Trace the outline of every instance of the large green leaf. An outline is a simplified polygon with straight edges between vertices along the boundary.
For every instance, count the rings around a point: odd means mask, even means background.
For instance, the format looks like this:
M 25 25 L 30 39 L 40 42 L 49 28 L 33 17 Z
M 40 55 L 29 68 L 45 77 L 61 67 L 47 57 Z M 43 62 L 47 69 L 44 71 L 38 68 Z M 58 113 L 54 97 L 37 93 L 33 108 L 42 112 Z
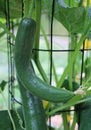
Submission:
M 71 8 L 67 6 L 63 0 L 62 1 L 60 0 L 56 0 L 55 3 L 55 7 L 54 16 L 62 25 L 63 23 L 63 26 L 69 31 L 67 32 L 74 33 L 79 33 L 83 32 L 84 26 L 84 24 L 86 12 L 84 7 L 71 7 Z M 42 0 L 42 8 L 50 15 L 52 15 L 52 0 L 48 1 L 50 0 Z
M 22 16 L 22 0 L 9 0 L 9 8 L 10 18 L 18 18 Z M 6 12 L 8 9 L 7 2 L 4 1 L 6 0 L 0 0 L 0 17 L 2 18 L 6 18 Z
M 12 128 L 12 124 L 10 118 L 8 114 L 8 111 L 6 110 L 4 111 L 0 111 L 0 130 L 11 130 Z M 14 122 L 16 127 L 16 130 L 23 130 L 20 125 L 19 122 L 19 120 L 17 116 L 15 111 L 13 109 L 11 112 L 13 119 Z M 22 119 L 23 121 L 23 118 L 21 110 L 19 108 L 18 112 Z
M 66 7 L 68 8 L 62 7 L 56 0 L 55 13 L 54 15 L 57 20 L 62 23 L 67 30 L 71 33 L 81 33 L 83 31 L 84 27 L 85 14 L 85 10 L 84 7 L 74 7 L 70 8 Z

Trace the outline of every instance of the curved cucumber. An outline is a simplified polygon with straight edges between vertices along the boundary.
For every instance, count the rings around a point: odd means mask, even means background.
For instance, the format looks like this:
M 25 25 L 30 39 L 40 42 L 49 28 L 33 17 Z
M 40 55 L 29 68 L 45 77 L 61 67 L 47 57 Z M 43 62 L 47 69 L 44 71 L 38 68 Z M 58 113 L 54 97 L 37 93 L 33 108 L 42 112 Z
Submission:
M 45 100 L 47 100 L 53 102 L 64 102 L 68 100 L 74 96 L 74 93 L 70 91 L 58 88 L 51 86 L 48 84 L 44 82 L 36 76 L 32 69 L 31 65 L 30 64 L 30 59 L 32 55 L 32 51 L 34 39 L 35 31 L 36 26 L 34 20 L 33 20 L 30 18 L 24 18 L 21 22 L 19 27 L 18 30 L 16 37 L 15 48 L 15 63 L 16 67 L 17 75 L 20 81 L 23 85 L 26 88 L 33 94 Z
M 24 88 L 22 84 L 18 81 L 21 95 L 23 105 L 22 106 L 24 118 L 25 126 L 26 130 L 47 130 L 47 127 L 45 117 L 45 113 L 43 107 L 42 102 L 37 96 L 33 96 L 29 91 Z

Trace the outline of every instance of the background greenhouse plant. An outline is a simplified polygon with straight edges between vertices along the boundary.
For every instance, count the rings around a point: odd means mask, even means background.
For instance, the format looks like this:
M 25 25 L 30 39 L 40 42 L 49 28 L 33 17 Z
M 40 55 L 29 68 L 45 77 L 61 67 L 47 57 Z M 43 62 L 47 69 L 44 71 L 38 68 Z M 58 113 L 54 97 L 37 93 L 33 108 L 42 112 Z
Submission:
M 54 22 L 56 21 L 57 23 L 62 25 L 64 27 L 70 37 L 69 48 L 67 49 L 74 50 L 74 52 L 69 51 L 68 54 L 68 58 L 67 65 L 64 69 L 64 70 L 63 74 L 57 75 L 57 71 L 55 60 L 56 59 L 52 58 L 53 79 L 53 81 L 58 88 L 63 87 L 71 91 L 76 91 L 79 87 L 81 85 L 83 86 L 81 90 L 83 91 L 82 95 L 77 95 L 68 101 L 64 103 L 54 104 L 50 102 L 47 102 L 47 106 L 45 109 L 46 114 L 46 118 L 47 118 L 56 114 L 60 111 L 67 111 L 66 113 L 62 113 L 63 123 L 64 130 L 74 130 L 77 122 L 80 127 L 77 129 L 82 130 L 90 130 L 91 119 L 88 115 L 90 115 L 91 111 L 90 109 L 85 110 L 81 113 L 79 110 L 90 106 L 91 102 L 90 90 L 91 80 L 90 78 L 91 74 L 90 70 L 91 64 L 90 56 L 91 52 L 89 50 L 88 54 L 84 54 L 84 61 L 83 72 L 85 75 L 84 79 L 82 76 L 82 83 L 80 80 L 81 67 L 82 59 L 80 52 L 83 48 L 84 49 L 86 50 L 91 48 L 91 42 L 90 44 L 91 35 L 90 31 L 91 23 L 91 11 L 90 7 L 91 5 L 91 1 L 89 0 L 78 0 L 80 1 L 74 0 L 55 0 L 54 18 Z M 23 17 L 32 17 L 36 22 L 36 33 L 34 47 L 36 49 L 40 49 L 40 38 L 41 34 L 43 35 L 45 42 L 47 51 L 51 49 L 50 44 L 50 42 L 48 38 L 45 25 L 43 24 L 41 19 L 45 16 L 47 22 L 50 24 L 52 15 L 52 0 L 25 0 L 24 3 L 24 9 L 22 9 L 22 2 L 19 0 L 9 0 L 10 14 L 10 18 L 14 23 L 13 27 L 14 25 L 15 33 L 16 33 L 17 28 L 22 18 L 22 11 L 24 11 L 24 15 Z M 5 23 L 6 21 L 6 15 L 5 11 L 7 8 L 7 4 L 5 8 L 5 5 L 4 0 L 0 0 L 0 39 L 4 39 L 6 38 L 6 34 L 12 38 L 13 44 L 12 46 L 14 46 L 15 40 L 15 35 L 17 34 L 13 34 L 11 30 L 9 30 L 8 26 L 7 28 Z M 48 83 L 50 82 L 49 76 L 47 74 L 40 59 L 41 54 L 42 53 L 38 51 L 34 51 L 32 61 L 33 59 L 33 64 L 41 79 Z M 67 115 L 71 115 L 70 109 L 78 110 L 77 113 L 74 110 L 73 115 L 73 121 L 71 126 L 69 125 L 70 123 L 67 119 Z M 3 94 L 4 89 L 7 85 L 8 84 L 5 78 L 0 84 L 1 90 L 1 94 Z M 86 112 L 87 113 L 87 118 L 83 120 L 83 117 L 86 116 Z M 0 50 L 2 51 L 2 50 L 6 51 L 3 46 Z M 48 52 L 47 55 L 50 59 L 50 52 Z M 16 126 L 20 129 L 21 129 L 22 125 L 21 125 Z M 13 118 L 13 123 L 17 124 Z M 76 79 L 77 75 L 79 79 L 77 81 Z M 61 55 L 59 58 L 61 61 Z M 80 117 L 77 115 L 81 115 Z M 78 104 L 83 103 L 80 105 Z M 85 92 L 85 97 L 84 95 Z M 18 118 L 19 119 L 20 115 Z

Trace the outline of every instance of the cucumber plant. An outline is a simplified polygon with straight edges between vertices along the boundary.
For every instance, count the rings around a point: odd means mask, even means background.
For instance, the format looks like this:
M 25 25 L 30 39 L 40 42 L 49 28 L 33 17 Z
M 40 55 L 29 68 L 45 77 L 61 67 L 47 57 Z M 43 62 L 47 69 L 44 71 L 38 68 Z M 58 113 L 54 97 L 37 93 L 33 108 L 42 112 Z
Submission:
M 16 36 L 15 49 L 15 63 L 16 67 L 17 75 L 20 81 L 24 86 L 27 89 L 33 94 L 43 99 L 53 102 L 64 102 L 68 100 L 74 96 L 74 93 L 70 91 L 59 88 L 53 87 L 44 82 L 36 76 L 33 72 L 32 68 L 30 64 L 30 58 L 32 58 L 32 53 L 33 43 L 35 32 L 35 28 L 36 26 L 34 20 L 33 20 L 30 18 L 24 18 L 21 22 Z
M 34 45 L 35 48 L 39 49 L 40 23 L 41 15 L 42 11 L 46 13 L 47 12 L 48 14 L 46 15 L 50 15 L 52 2 L 48 0 L 30 0 L 25 0 L 24 3 L 25 18 L 21 21 L 16 38 L 15 45 L 15 64 L 16 66 L 17 76 L 19 80 L 20 88 L 23 104 L 25 103 L 27 104 L 23 105 L 25 123 L 27 121 L 30 126 L 29 121 L 30 120 L 33 121 L 30 117 L 31 113 L 29 116 L 29 120 L 27 118 L 28 118 L 28 112 L 30 108 L 29 107 L 28 101 L 30 98 L 33 102 L 32 103 L 31 109 L 34 105 L 36 101 L 42 102 L 38 100 L 39 98 L 47 100 L 53 102 L 58 103 L 63 102 L 62 106 L 57 110 L 65 109 L 80 102 L 82 98 L 76 98 L 80 96 L 74 96 L 74 93 L 72 92 L 74 88 L 76 86 L 72 84 L 72 74 L 74 67 L 73 70 L 71 65 L 76 64 L 75 60 L 81 47 L 83 42 L 87 35 L 91 25 L 91 22 L 88 17 L 88 8 L 80 7 L 82 5 L 83 1 L 79 2 L 70 0 L 69 2 L 66 0 L 59 2 L 61 1 L 56 1 L 55 11 L 54 16 L 58 22 L 59 21 L 67 30 L 71 37 L 72 36 L 76 33 L 80 33 L 81 35 L 80 39 L 77 44 L 74 54 L 71 55 L 69 59 L 67 67 L 62 75 L 59 80 L 59 82 L 57 78 L 57 83 L 56 83 L 59 88 L 58 88 L 51 86 L 40 79 L 38 78 L 34 72 L 30 62 L 31 59 L 34 54 L 32 51 L 33 45 Z M 10 8 L 10 16 L 12 19 L 15 18 L 20 18 L 21 14 L 21 4 L 19 4 L 20 7 L 18 11 L 17 7 L 14 11 L 13 8 Z M 39 70 L 42 77 L 45 81 L 48 81 L 47 77 L 40 66 L 41 66 L 40 62 L 38 62 L 39 58 L 37 54 L 39 53 L 36 53 L 35 59 L 33 59 L 37 63 L 35 63 Z M 69 81 L 66 88 L 70 90 L 65 90 L 62 88 L 60 89 L 65 80 L 64 80 L 68 75 L 69 72 Z M 4 27 L 1 21 L 0 23 L 0 27 L 2 27 L 6 33 L 8 33 L 15 41 L 15 36 L 6 29 L 5 30 L 5 25 Z M 5 16 L 3 11 L 4 11 L 3 1 L 1 0 L 1 4 L 2 6 L 0 10 L 1 14 L 0 15 L 1 17 Z M 31 18 L 27 18 L 27 16 L 30 17 L 30 12 L 32 13 L 32 17 L 36 20 L 36 26 L 35 23 Z M 35 119 L 38 124 L 38 119 L 39 117 L 35 114 L 37 119 Z M 80 119 L 82 120 L 85 114 L 82 115 Z M 24 124 L 26 124 L 26 129 L 30 129 L 27 125 L 27 123 Z M 41 129 L 40 125 L 37 124 L 38 130 L 39 128 Z M 37 30 L 36 38 L 35 35 L 35 30 Z M 70 39 L 72 40 L 72 44 L 73 46 L 74 39 Z M 27 91 L 29 95 L 29 98 L 27 98 Z M 40 11 L 42 6 L 44 10 Z M 33 44 L 34 40 L 35 38 L 35 43 L 36 45 Z M 10 4 L 14 3 L 10 0 Z M 42 116 L 44 115 L 44 111 L 41 115 Z M 72 126 L 71 130 L 75 129 Z M 49 114 L 53 112 L 51 111 L 50 110 Z M 81 125 L 83 125 L 82 121 L 81 120 Z M 28 106 L 27 110 L 25 106 Z M 36 17 L 35 14 L 35 9 L 36 11 Z M 77 7 L 74 8 L 73 5 Z M 13 10 L 12 13 L 11 14 L 11 10 Z M 35 7 L 34 3 L 35 4 L 37 5 Z M 35 29 L 36 27 L 37 25 L 37 29 Z M 36 59 L 37 55 L 38 59 Z M 24 100 L 24 96 L 25 94 L 25 98 Z M 87 98 L 87 100 L 91 99 Z M 39 105 L 40 107 L 41 109 L 41 105 Z M 84 127 L 80 127 L 80 129 L 82 128 Z M 16 12 L 16 14 L 14 13 L 13 12 Z M 88 0 L 88 4 L 89 2 L 89 0 Z M 68 7 L 71 6 L 71 8 Z M 35 96 L 36 98 L 36 100 L 35 100 Z M 70 101 L 67 100 L 71 99 L 70 100 Z M 90 102 L 87 103 L 90 104 Z M 54 113 L 56 113 L 55 110 Z M 49 8 L 46 7 L 48 6 Z M 69 8 L 64 8 L 67 7 Z M 73 125 L 74 127 L 74 122 Z M 66 128 L 68 127 L 63 127 Z

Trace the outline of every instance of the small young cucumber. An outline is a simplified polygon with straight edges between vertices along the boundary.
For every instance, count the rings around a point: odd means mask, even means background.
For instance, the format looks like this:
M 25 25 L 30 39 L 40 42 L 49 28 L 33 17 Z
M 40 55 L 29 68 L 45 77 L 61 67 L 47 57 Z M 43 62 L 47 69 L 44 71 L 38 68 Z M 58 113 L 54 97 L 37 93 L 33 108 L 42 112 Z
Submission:
M 36 96 L 32 95 L 29 91 L 24 88 L 20 81 L 18 81 L 21 95 L 22 101 L 22 106 L 24 118 L 25 126 L 26 130 L 47 130 L 47 127 L 45 117 L 45 113 L 43 108 L 42 101 Z
M 30 63 L 30 59 L 32 56 L 32 51 L 34 39 L 36 26 L 35 21 L 30 18 L 24 18 L 21 22 L 19 26 L 18 31 L 16 36 L 15 47 L 15 63 L 17 74 L 18 77 L 20 81 L 26 89 L 27 89 L 33 94 L 41 98 L 42 99 L 53 102 L 64 102 L 68 100 L 74 96 L 74 93 L 70 91 L 55 87 L 51 86 L 43 81 L 37 77 L 33 71 L 31 66 Z

